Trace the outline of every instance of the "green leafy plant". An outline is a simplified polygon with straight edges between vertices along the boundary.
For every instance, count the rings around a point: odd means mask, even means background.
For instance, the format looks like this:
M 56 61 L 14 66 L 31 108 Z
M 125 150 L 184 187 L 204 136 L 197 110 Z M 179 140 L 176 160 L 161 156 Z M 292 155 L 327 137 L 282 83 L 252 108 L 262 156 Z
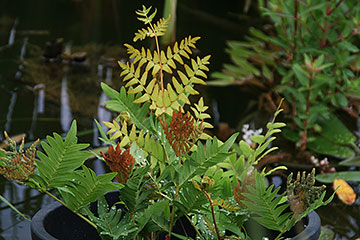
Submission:
M 231 84 L 250 85 L 263 91 L 259 98 L 259 105 L 274 109 L 281 97 L 285 97 L 289 110 L 288 116 L 292 118 L 292 122 L 284 132 L 284 136 L 295 142 L 300 150 L 310 149 L 321 154 L 326 154 L 342 158 L 348 158 L 355 154 L 351 147 L 357 138 L 331 113 L 340 108 L 352 113 L 351 105 L 354 100 L 359 98 L 359 87 L 360 81 L 358 68 L 359 50 L 356 45 L 356 38 L 360 25 L 358 19 L 360 12 L 360 6 L 357 1 L 284 1 L 272 0 L 270 1 L 261 1 L 260 6 L 261 13 L 270 19 L 272 24 L 265 32 L 257 29 L 251 29 L 246 41 L 230 41 L 227 51 L 231 56 L 233 63 L 224 65 L 222 72 L 213 74 L 210 84 L 217 85 L 227 85 Z M 335 130 L 337 134 L 336 138 L 328 136 L 333 134 Z
M 279 189 L 265 184 L 266 176 L 277 170 L 286 168 L 281 166 L 271 170 L 259 172 L 253 167 L 265 156 L 278 148 L 270 146 L 278 132 L 286 124 L 274 121 L 281 109 L 276 110 L 273 121 L 267 124 L 268 132 L 264 135 L 257 135 L 250 138 L 255 144 L 251 146 L 244 141 L 235 144 L 238 134 L 233 135 L 224 143 L 203 133 L 204 129 L 212 126 L 204 121 L 210 117 L 201 97 L 197 103 L 192 104 L 188 96 L 199 93 L 193 88 L 194 83 L 205 84 L 207 67 L 209 56 L 202 58 L 194 56 L 192 49 L 199 38 L 188 37 L 164 51 L 160 48 L 158 38 L 164 34 L 168 20 L 163 18 L 153 25 L 156 10 L 151 14 L 151 8 L 144 8 L 136 12 L 139 18 L 147 27 L 135 33 L 134 41 L 150 38 L 154 38 L 157 48 L 153 51 L 143 48 L 139 50 L 126 43 L 130 59 L 127 63 L 118 62 L 122 70 L 121 76 L 126 84 L 118 92 L 102 82 L 101 88 L 112 99 L 105 103 L 108 109 L 118 112 L 119 116 L 111 122 L 103 122 L 109 129 L 107 134 L 103 131 L 101 125 L 97 122 L 102 141 L 109 145 L 107 153 L 102 153 L 98 158 L 108 164 L 112 173 L 97 175 L 83 164 L 92 153 L 85 150 L 89 144 L 78 144 L 76 134 L 76 122 L 74 121 L 65 139 L 56 133 L 40 143 L 44 152 L 39 151 L 35 160 L 35 145 L 25 152 L 20 147 L 19 154 L 14 146 L 8 151 L 0 151 L 0 169 L 6 169 L 15 161 L 18 168 L 10 168 L 11 172 L 6 176 L 36 189 L 49 195 L 92 225 L 103 239 L 158 239 L 161 233 L 165 234 L 167 240 L 174 236 L 184 239 L 189 239 L 173 231 L 175 224 L 180 218 L 185 217 L 197 233 L 196 239 L 243 239 L 248 237 L 243 225 L 246 220 L 253 215 L 258 222 L 269 229 L 279 230 L 279 238 L 310 211 L 328 203 L 331 199 L 324 202 L 324 189 L 313 187 L 313 172 L 306 180 L 302 178 L 292 182 L 290 176 L 287 203 L 285 193 L 276 198 Z M 300 197 L 311 193 L 310 200 L 306 198 L 307 205 L 291 213 L 284 213 L 285 208 L 291 208 L 293 201 L 305 201 Z M 113 206 L 109 206 L 103 196 L 111 190 L 119 190 L 119 201 Z M 98 210 L 97 215 L 90 211 L 89 204 L 98 200 Z M 22 156 L 26 163 L 19 163 L 18 156 Z M 51 193 L 54 188 L 57 196 Z M 263 205 L 271 206 L 264 210 Z M 119 183 L 112 182 L 115 177 Z M 187 111 L 187 104 L 192 112 Z

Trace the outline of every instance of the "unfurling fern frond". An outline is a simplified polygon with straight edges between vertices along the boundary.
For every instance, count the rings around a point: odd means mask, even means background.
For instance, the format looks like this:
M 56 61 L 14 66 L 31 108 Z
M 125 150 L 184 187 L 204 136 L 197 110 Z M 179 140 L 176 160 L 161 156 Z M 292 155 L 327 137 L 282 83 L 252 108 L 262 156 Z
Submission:
M 36 162 L 37 166 L 37 175 L 43 180 L 38 182 L 46 189 L 51 188 L 61 187 L 72 179 L 75 169 L 79 168 L 91 154 L 90 152 L 82 151 L 90 145 L 88 144 L 78 144 L 76 134 L 76 121 L 73 122 L 64 142 L 61 136 L 54 132 L 54 137 L 47 136 L 47 142 L 41 142 L 41 145 L 45 153 L 38 152 L 38 156 L 40 160 Z

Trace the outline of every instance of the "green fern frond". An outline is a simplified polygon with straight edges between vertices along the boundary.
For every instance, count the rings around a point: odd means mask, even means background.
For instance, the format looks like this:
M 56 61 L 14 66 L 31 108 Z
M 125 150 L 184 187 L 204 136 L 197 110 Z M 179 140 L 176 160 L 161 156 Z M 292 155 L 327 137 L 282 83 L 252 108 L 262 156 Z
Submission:
M 148 167 L 144 167 L 142 168 L 136 169 L 126 183 L 124 188 L 120 191 L 121 198 L 130 212 L 134 212 L 139 209 L 143 207 L 143 201 L 147 198 L 140 198 L 141 192 L 144 186 L 143 183 L 143 179 L 146 173 L 147 173 L 149 169 Z M 151 191 L 146 191 L 146 194 L 150 194 Z
M 226 176 L 230 176 L 233 185 L 237 185 L 238 181 L 242 182 L 245 178 L 248 173 L 251 169 L 253 165 L 255 165 L 265 156 L 271 152 L 277 149 L 277 147 L 273 147 L 269 148 L 270 144 L 277 138 L 273 136 L 273 134 L 281 132 L 281 128 L 285 126 L 285 124 L 280 122 L 275 122 L 276 118 L 280 113 L 283 109 L 280 109 L 281 103 L 280 103 L 278 108 L 274 115 L 273 120 L 266 125 L 268 130 L 265 135 L 257 135 L 252 137 L 250 140 L 257 144 L 257 147 L 254 149 L 247 143 L 243 140 L 240 141 L 239 144 L 234 145 L 234 148 L 240 156 L 238 158 L 234 155 L 229 158 L 224 162 L 218 165 L 228 170 Z M 281 166 L 276 169 L 287 169 L 283 166 Z
M 208 203 L 208 201 L 202 192 L 197 190 L 191 183 L 186 183 L 182 188 L 179 194 L 179 198 L 174 203 L 175 205 L 184 215 L 190 213 L 192 210 L 197 209 L 202 207 L 203 205 Z
M 281 187 L 276 188 L 273 192 L 274 184 L 267 188 L 265 186 L 264 176 L 254 171 L 256 180 L 256 187 L 254 188 L 250 186 L 247 187 L 249 193 L 241 193 L 246 199 L 242 201 L 246 206 L 250 212 L 255 215 L 254 219 L 260 224 L 266 228 L 281 232 L 285 232 L 293 226 L 295 222 L 294 219 L 291 219 L 292 213 L 290 212 L 285 212 L 285 209 L 289 207 L 289 203 L 282 203 L 281 201 L 285 194 L 286 193 L 276 196 Z
M 151 22 L 155 15 L 157 11 L 156 8 L 153 14 L 148 17 L 147 15 L 148 15 L 152 7 L 146 8 L 143 4 L 142 6 L 142 10 L 137 10 L 136 13 L 137 15 L 142 16 L 138 18 L 139 20 L 144 22 L 146 24 L 152 23 Z
M 101 83 L 102 89 L 106 95 L 112 99 L 106 102 L 105 103 L 107 109 L 119 112 L 126 111 L 129 115 L 131 119 L 132 123 L 134 123 L 137 128 L 152 132 L 148 116 L 149 103 L 145 103 L 142 105 L 133 103 L 135 96 L 131 94 L 127 94 L 123 86 L 119 92 L 111 88 L 107 85 L 105 83 Z
M 204 121 L 207 119 L 211 118 L 211 116 L 207 113 L 204 112 L 208 109 L 208 106 L 205 106 L 204 103 L 203 98 L 201 97 L 196 105 L 196 103 L 193 105 L 196 107 L 190 107 L 193 112 L 196 119 L 196 125 L 198 126 L 201 124 L 204 129 L 207 128 L 213 128 L 213 126 L 209 123 Z M 205 139 L 202 137 L 207 133 L 202 133 L 203 136 L 200 136 L 201 139 Z
M 140 231 L 144 232 L 144 234 L 148 234 L 152 232 L 161 231 L 168 231 L 169 226 L 168 220 L 170 216 L 170 213 L 169 204 L 168 200 L 160 200 L 162 201 L 158 201 L 151 205 L 147 206 L 147 208 L 137 216 L 137 222 L 138 228 L 136 232 L 135 231 L 135 235 L 139 235 Z
M 201 175 L 206 172 L 207 169 L 215 165 L 224 160 L 231 154 L 228 151 L 236 139 L 237 133 L 231 136 L 226 142 L 219 146 L 219 142 L 215 136 L 213 140 L 207 139 L 205 149 L 202 143 L 198 142 L 197 149 L 191 155 L 189 160 L 185 161 L 179 170 L 178 180 L 177 181 L 180 186 L 196 175 Z
M 120 139 L 120 147 L 123 148 L 129 145 L 134 142 L 135 142 L 138 147 L 143 150 L 146 155 L 145 157 L 149 155 L 155 158 L 157 161 L 164 162 L 165 153 L 163 148 L 159 141 L 156 141 L 152 135 L 148 132 L 146 133 L 142 128 L 139 132 L 134 123 L 128 132 L 128 127 L 126 121 L 124 121 L 120 124 L 115 120 L 113 120 L 113 123 L 104 121 L 103 124 L 109 128 L 107 134 L 109 135 L 113 134 L 109 140 L 113 140 Z
M 98 217 L 93 214 L 88 208 L 83 208 L 82 213 L 88 216 L 91 221 L 97 225 L 100 236 L 107 238 L 108 237 L 112 239 L 129 239 L 128 236 L 137 230 L 135 223 L 131 219 L 129 213 L 125 213 L 124 217 L 121 209 L 115 206 L 109 207 L 107 201 L 103 195 L 98 201 L 97 205 L 98 207 Z
M 140 28 L 136 34 L 135 32 L 135 36 L 133 39 L 134 43 L 135 42 L 140 39 L 140 40 L 144 40 L 147 37 L 156 37 L 163 36 L 165 33 L 168 25 L 170 21 L 170 16 L 167 18 L 161 18 L 157 23 L 153 25 L 151 24 L 157 12 L 156 8 L 153 13 L 149 16 L 148 15 L 152 7 L 146 8 L 144 5 L 142 10 L 135 11 L 138 16 L 139 14 L 138 20 L 143 21 L 145 25 L 147 24 L 151 25 L 149 27 L 141 29 Z
M 88 144 L 78 144 L 76 134 L 76 121 L 73 122 L 64 142 L 61 136 L 56 133 L 53 134 L 53 137 L 47 136 L 47 142 L 41 142 L 41 145 L 45 153 L 39 152 L 38 150 L 38 156 L 41 161 L 36 161 L 37 169 L 37 175 L 43 180 L 39 182 L 45 189 L 60 187 L 69 182 L 73 177 L 74 170 L 80 167 L 91 154 L 90 152 L 82 151 L 90 145 Z
M 75 212 L 79 211 L 83 207 L 95 201 L 100 197 L 106 194 L 107 192 L 123 188 L 123 184 L 112 182 L 117 173 L 109 173 L 97 176 L 96 176 L 95 172 L 85 166 L 82 166 L 82 170 L 75 171 L 72 179 L 73 184 L 57 188 L 61 196 L 67 207 Z

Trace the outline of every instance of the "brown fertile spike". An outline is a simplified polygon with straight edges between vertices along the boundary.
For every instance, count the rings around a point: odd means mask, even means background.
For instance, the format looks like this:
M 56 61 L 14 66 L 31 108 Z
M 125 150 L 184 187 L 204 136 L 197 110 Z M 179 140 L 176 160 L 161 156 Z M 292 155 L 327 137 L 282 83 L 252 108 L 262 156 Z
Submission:
M 287 193 L 290 204 L 290 208 L 295 214 L 299 215 L 319 198 L 325 190 L 325 186 L 314 186 L 315 182 L 315 171 L 313 168 L 312 172 L 307 175 L 304 170 L 300 179 L 300 172 L 298 172 L 297 177 L 295 181 L 292 180 L 292 174 L 289 175 L 287 183 Z
M 109 167 L 112 172 L 117 172 L 116 179 L 121 183 L 126 183 L 130 176 L 134 165 L 135 160 L 134 158 L 130 153 L 130 148 L 129 148 L 122 153 L 120 146 L 120 143 L 118 143 L 115 150 L 114 150 L 113 146 L 109 146 L 107 155 L 101 152 L 101 154 L 105 160 Z
M 24 138 L 18 151 L 16 148 L 16 142 L 10 139 L 5 131 L 5 135 L 9 143 L 10 151 L 6 151 L 0 148 L 0 150 L 6 157 L 0 157 L 0 175 L 2 175 L 6 178 L 17 182 L 21 184 L 25 183 L 29 178 L 29 176 L 35 173 L 36 165 L 35 167 L 36 146 L 39 141 L 39 139 L 32 144 L 30 148 L 24 151 L 23 147 L 24 143 Z
M 188 113 L 184 114 L 181 110 L 181 107 L 179 107 L 179 112 L 173 111 L 172 119 L 170 123 L 170 126 L 167 124 L 159 117 L 162 126 L 167 139 L 171 145 L 175 152 L 177 156 L 181 156 L 190 150 L 191 147 L 194 143 L 200 136 L 203 130 L 202 124 L 196 126 L 194 122 L 194 118 Z

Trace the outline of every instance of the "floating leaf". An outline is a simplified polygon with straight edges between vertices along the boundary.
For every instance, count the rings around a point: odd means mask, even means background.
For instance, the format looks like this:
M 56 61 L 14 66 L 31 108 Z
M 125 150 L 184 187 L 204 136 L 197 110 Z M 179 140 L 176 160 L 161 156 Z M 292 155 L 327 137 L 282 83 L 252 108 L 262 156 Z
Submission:
M 335 179 L 333 182 L 333 186 L 334 190 L 337 189 L 336 193 L 339 199 L 344 203 L 348 205 L 349 205 L 353 204 L 356 198 L 356 195 L 354 191 L 350 185 L 345 181 L 342 179 Z

